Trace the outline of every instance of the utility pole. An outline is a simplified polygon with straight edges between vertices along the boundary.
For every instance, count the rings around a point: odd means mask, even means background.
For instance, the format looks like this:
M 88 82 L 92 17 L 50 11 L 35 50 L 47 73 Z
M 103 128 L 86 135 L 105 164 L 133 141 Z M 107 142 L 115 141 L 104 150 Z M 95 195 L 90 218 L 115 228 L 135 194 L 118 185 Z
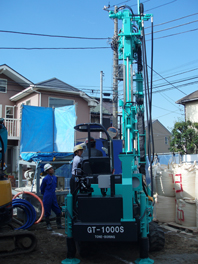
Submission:
M 114 45 L 113 60 L 113 127 L 118 128 L 118 78 L 118 46 L 116 45 Z M 118 31 L 118 19 L 116 18 L 114 18 L 114 39 L 115 43 L 117 43 Z M 116 14 L 117 12 L 117 6 L 115 6 L 114 11 Z
M 103 125 L 103 115 L 102 111 L 103 107 L 103 71 L 101 71 L 100 74 L 100 124 Z M 100 138 L 102 138 L 102 132 L 100 132 Z

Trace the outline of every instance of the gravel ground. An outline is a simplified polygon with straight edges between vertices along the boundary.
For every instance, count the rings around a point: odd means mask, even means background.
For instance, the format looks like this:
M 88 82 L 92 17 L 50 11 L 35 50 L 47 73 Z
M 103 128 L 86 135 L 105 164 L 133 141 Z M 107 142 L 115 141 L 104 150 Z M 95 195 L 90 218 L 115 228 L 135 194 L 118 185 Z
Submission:
M 52 223 L 53 231 L 51 232 L 46 230 L 45 223 L 41 221 L 41 223 L 32 227 L 31 230 L 36 236 L 38 241 L 36 250 L 28 254 L 14 255 L 16 256 L 0 258 L 0 264 L 34 264 L 36 263 L 41 264 L 60 264 L 62 260 L 66 259 L 66 236 L 64 230 L 60 230 L 56 229 L 55 221 Z M 198 235 L 194 235 L 191 233 L 181 232 L 181 230 L 175 229 L 175 231 L 170 231 L 165 229 L 165 246 L 163 250 L 156 252 L 151 252 L 149 257 L 154 260 L 154 264 L 179 264 L 183 263 L 190 264 L 198 264 Z M 121 242 L 117 243 L 105 242 L 107 243 L 91 243 L 89 246 L 90 255 L 85 258 L 81 258 L 77 252 L 76 257 L 81 260 L 80 264 L 123 264 L 121 263 L 130 264 L 135 264 L 135 260 L 139 257 L 139 248 L 137 243 L 125 243 Z

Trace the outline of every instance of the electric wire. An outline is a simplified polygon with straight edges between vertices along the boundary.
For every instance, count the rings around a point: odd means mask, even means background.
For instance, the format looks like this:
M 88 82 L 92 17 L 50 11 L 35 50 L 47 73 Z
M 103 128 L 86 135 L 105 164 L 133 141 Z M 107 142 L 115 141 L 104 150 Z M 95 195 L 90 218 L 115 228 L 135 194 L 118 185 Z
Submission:
M 179 91 L 184 94 L 187 95 L 187 94 L 182 91 L 171 83 L 160 74 L 158 73 L 153 69 L 154 72 L 167 82 Z M 149 65 L 148 67 L 151 69 L 151 68 Z
M 170 4 L 177 1 L 178 0 L 173 0 L 173 1 L 163 4 L 159 6 L 158 6 L 145 10 L 145 12 L 152 10 L 157 8 L 162 7 L 166 5 Z
M 154 38 L 154 40 L 163 38 L 170 37 L 178 35 L 187 33 L 192 32 L 198 30 L 198 28 L 194 29 L 181 32 L 171 34 L 164 36 Z M 152 40 L 150 39 L 148 40 L 146 41 L 148 41 Z
M 5 33 L 20 34 L 24 35 L 39 36 L 44 37 L 61 38 L 65 38 L 76 39 L 93 40 L 106 40 L 109 38 L 107 37 L 100 38 L 86 37 L 72 36 L 56 35 L 47 34 L 39 33 L 30 33 L 17 31 L 1 30 L 0 31 L 1 33 Z
M 194 23 L 198 22 L 198 20 L 194 20 L 194 21 L 187 22 L 183 24 L 178 25 L 171 27 L 159 30 L 154 32 L 155 33 L 157 33 L 169 30 L 183 26 L 184 26 Z M 149 35 L 152 33 L 148 33 L 145 35 Z
M 176 74 L 164 77 L 165 78 L 169 78 L 177 76 L 183 74 L 193 71 L 198 70 L 198 68 L 194 68 L 192 69 L 178 73 L 176 73 Z M 154 80 L 153 82 L 161 81 L 163 79 L 159 78 L 161 79 Z
M 55 38 L 64 38 L 77 39 L 94 40 L 107 40 L 111 38 L 109 37 L 103 37 L 97 38 L 89 37 L 71 36 L 61 35 L 57 35 L 49 34 L 39 33 L 23 32 L 19 31 L 5 30 L 0 30 L 0 33 L 5 33 L 18 34 L 34 36 L 48 37 Z M 159 32 L 169 30 L 174 28 L 184 26 L 193 23 L 197 22 L 197 20 L 193 21 L 192 21 L 182 24 L 169 28 L 168 28 L 154 32 L 154 33 L 158 33 Z M 193 13 L 195 14 L 191 14 L 187 16 L 186 16 L 176 19 L 161 23 L 153 26 L 161 26 L 161 25 L 169 23 L 182 19 L 192 16 L 197 15 L 198 13 Z M 150 34 L 152 33 L 148 33 L 146 35 Z M 147 28 L 149 28 L 148 26 Z
M 198 77 L 198 76 L 193 76 L 195 77 L 184 78 L 186 79 L 177 80 L 170 83 L 173 84 L 184 82 L 191 80 L 197 79 Z M 159 84 L 155 86 L 154 85 L 154 89 L 157 89 L 165 86 L 169 86 L 171 84 Z
M 93 49 L 91 50 L 96 49 L 111 49 L 111 47 L 56 47 L 58 48 L 52 47 L 28 47 L 30 48 L 24 47 L 0 47 L 0 50 L 82 50 Z
M 198 15 L 198 13 L 195 13 L 185 16 L 175 19 L 168 21 L 158 24 L 154 25 L 154 27 L 164 25 L 165 24 L 174 22 L 182 19 L 187 18 L 191 16 Z M 145 28 L 145 29 L 150 28 L 150 26 L 146 27 Z

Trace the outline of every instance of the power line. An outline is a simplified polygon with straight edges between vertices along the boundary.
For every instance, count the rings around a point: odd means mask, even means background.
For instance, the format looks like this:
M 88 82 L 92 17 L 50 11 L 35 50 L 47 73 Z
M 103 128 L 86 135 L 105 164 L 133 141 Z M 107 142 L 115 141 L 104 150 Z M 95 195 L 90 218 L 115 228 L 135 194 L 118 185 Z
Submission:
M 177 35 L 187 33 L 198 30 L 198 28 L 194 29 L 186 31 L 181 32 L 168 35 L 160 37 L 154 38 L 155 39 L 159 39 L 168 37 Z M 148 40 L 146 41 L 148 41 L 152 40 L 150 39 Z
M 65 38 L 76 39 L 93 40 L 107 40 L 111 38 L 109 37 L 94 38 L 92 37 L 84 37 L 74 36 L 58 35 L 48 34 L 40 33 L 22 32 L 18 31 L 0 30 L 0 33 L 5 33 L 18 34 L 34 36 L 48 37 L 57 38 Z M 197 15 L 198 13 L 193 13 L 195 14 L 192 14 L 176 19 L 170 21 L 164 22 L 160 24 L 154 25 L 155 26 L 159 26 L 164 24 L 169 23 L 182 19 L 192 16 Z M 197 20 L 195 21 L 190 22 L 180 25 L 174 27 L 176 27 L 178 27 L 192 23 L 197 22 Z M 161 30 L 162 31 L 167 30 L 174 28 L 173 26 L 172 28 L 169 28 Z M 153 33 L 161 32 L 159 31 L 157 31 Z M 145 28 L 145 29 L 150 27 L 151 26 Z M 151 0 L 147 0 L 149 1 Z
M 186 79 L 177 80 L 171 83 L 172 84 L 174 84 L 187 81 L 191 80 L 196 79 L 198 78 L 198 76 L 193 76 L 195 77 L 184 78 Z M 157 89 L 158 88 L 169 85 L 171 84 L 162 84 L 160 85 L 154 86 L 153 88 Z
M 165 78 L 169 78 L 183 74 L 193 71 L 198 69 L 198 68 L 195 68 L 193 69 L 179 73 L 165 77 Z M 161 79 L 161 78 L 159 79 L 152 81 L 155 82 L 162 80 Z
M 155 93 L 162 92 L 174 89 L 176 88 L 177 89 L 180 87 L 183 87 L 191 85 L 196 84 L 198 83 L 198 81 L 194 81 L 196 82 L 191 82 L 177 86 L 177 87 L 174 86 L 174 88 L 170 88 L 172 87 L 160 90 L 154 91 L 152 92 Z
M 154 70 L 155 69 L 152 69 L 154 72 L 167 82 L 171 85 L 182 93 L 186 95 L 188 95 L 182 91 L 175 86 L 171 83 L 165 78 Z M 151 68 L 148 64 L 147 66 L 151 69 Z
M 109 49 L 112 47 L 67 47 L 65 48 L 66 47 L 53 48 L 55 47 L 49 48 L 42 47 L 44 48 L 36 47 L 32 47 L 28 48 L 24 47 L 0 47 L 1 50 L 76 50 L 97 49 Z M 187 33 L 198 30 L 198 28 L 194 29 L 177 33 L 172 34 L 155 38 L 153 39 L 159 39 L 164 38 L 181 34 Z M 147 40 L 145 41 L 150 41 L 151 39 Z
M 168 28 L 160 30 L 153 32 L 154 33 L 158 33 L 164 31 L 169 30 L 183 26 L 188 25 L 193 23 L 198 22 L 198 20 L 193 20 L 195 21 L 191 21 L 183 24 L 178 25 Z M 145 35 L 149 35 L 152 33 L 148 33 Z
M 152 10 L 157 8 L 162 7 L 166 5 L 170 4 L 177 1 L 178 0 L 174 0 L 172 1 L 159 6 L 157 6 L 153 8 L 145 10 L 145 12 Z
M 171 111 L 171 112 L 157 117 L 156 119 L 157 119 L 164 116 L 174 113 L 182 115 L 181 114 L 181 113 L 176 112 L 178 111 Z
M 198 13 L 193 13 L 195 14 L 192 14 L 182 17 L 172 20 L 165 22 L 159 24 L 153 25 L 154 27 L 164 25 L 165 24 L 174 22 L 188 17 L 193 16 L 198 14 Z M 149 27 L 145 27 L 145 29 L 152 27 L 150 25 Z
M 23 47 L 0 47 L 1 50 L 78 50 L 95 49 L 109 49 L 112 47 L 61 47 L 57 48 L 53 47 L 48 47 L 50 48 L 45 47 L 39 48 L 41 47 L 29 47 L 31 48 Z
M 85 37 L 72 36 L 56 35 L 47 34 L 39 33 L 29 33 L 25 32 L 13 31 L 4 30 L 0 30 L 0 32 L 5 33 L 19 34 L 26 35 L 38 36 L 45 37 L 61 38 L 79 39 L 92 40 L 105 40 L 109 39 L 107 37 L 105 38 L 101 38 Z

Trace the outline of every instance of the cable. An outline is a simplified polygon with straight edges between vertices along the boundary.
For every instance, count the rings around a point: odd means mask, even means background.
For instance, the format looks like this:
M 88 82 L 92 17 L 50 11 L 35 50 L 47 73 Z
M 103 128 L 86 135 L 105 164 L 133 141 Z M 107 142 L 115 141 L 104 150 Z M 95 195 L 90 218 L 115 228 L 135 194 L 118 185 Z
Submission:
M 110 38 L 101 38 L 85 37 L 69 36 L 53 35 L 48 34 L 36 33 L 29 33 L 25 32 L 13 31 L 4 30 L 0 30 L 0 32 L 5 33 L 9 33 L 18 34 L 27 35 L 36 36 L 47 37 L 60 38 L 64 38 L 79 39 L 94 40 L 106 40 Z
M 151 77 L 150 92 L 149 89 L 148 70 L 147 58 L 146 53 L 146 45 L 144 29 L 144 25 L 143 24 L 142 30 L 143 34 L 142 41 L 143 64 L 144 81 L 145 99 L 145 106 L 147 121 L 147 131 L 148 139 L 147 144 L 148 158 L 150 163 L 150 167 L 152 167 L 152 165 L 154 157 L 154 141 L 153 137 L 152 118 L 152 109 L 151 111 L 152 105 L 152 84 L 153 64 L 153 19 L 151 19 L 152 26 L 151 29 L 152 42 L 151 43 L 151 67 L 149 67 L 151 70 Z M 151 196 L 153 196 L 153 185 L 151 184 Z M 152 152 L 152 159 L 151 156 L 151 150 Z M 152 183 L 152 176 L 151 177 L 151 181 Z M 151 170 L 151 175 L 152 175 L 152 171 Z
M 164 78 L 169 78 L 179 75 L 187 73 L 198 69 L 198 68 L 196 68 L 186 71 L 178 73 L 173 75 L 167 76 Z M 161 78 L 157 80 L 152 81 L 155 82 L 162 80 L 161 79 Z
M 24 192 L 20 192 L 16 194 L 13 198 L 14 199 L 16 199 L 19 195 L 23 194 L 27 194 L 31 195 L 37 199 L 40 203 L 41 205 L 41 209 L 42 209 L 40 218 L 36 221 L 34 222 L 35 224 L 39 223 L 42 219 L 44 215 L 44 208 L 42 200 L 35 194 L 31 192 L 22 191 Z
M 198 20 L 193 20 L 195 21 L 191 21 L 183 24 L 178 25 L 168 28 L 156 31 L 153 33 L 158 33 L 164 31 L 169 30 L 183 26 L 198 22 Z M 148 33 L 145 35 L 149 35 L 152 33 Z
M 164 25 L 165 24 L 174 22 L 188 17 L 193 16 L 198 14 L 198 13 L 193 13 L 195 14 L 192 14 L 182 17 L 172 20 L 158 24 L 154 25 L 154 27 Z M 151 26 L 147 27 L 144 29 L 150 28 L 150 27 Z
M 145 12 L 152 10 L 157 8 L 162 7 L 166 5 L 170 4 L 177 1 L 178 0 L 174 0 L 172 1 L 159 6 L 149 9 L 145 10 Z
M 16 228 L 16 230 L 23 229 L 27 229 L 33 225 L 36 219 L 36 212 L 34 208 L 31 203 L 25 200 L 21 199 L 14 199 L 13 201 L 12 199 L 12 204 L 13 208 L 18 207 L 24 210 L 25 213 L 27 218 L 26 223 L 22 226 L 18 228 Z
M 83 50 L 88 49 L 109 49 L 112 47 L 70 47 L 64 48 L 66 47 L 52 48 L 54 47 L 50 48 L 46 48 L 32 47 L 28 48 L 24 47 L 0 47 L 1 50 L 75 50 L 79 49 Z
M 187 81 L 197 79 L 198 77 L 198 76 L 193 76 L 195 77 L 191 77 L 179 80 L 173 81 L 172 84 L 174 84 Z M 169 85 L 171 84 L 159 84 L 154 87 L 155 89 Z
M 198 28 L 194 29 L 186 31 L 181 32 L 168 35 L 160 37 L 154 38 L 154 40 L 164 38 L 173 36 L 181 34 L 187 33 L 198 30 Z M 146 41 L 148 41 L 152 40 L 150 39 L 148 40 Z
M 180 90 L 178 89 L 180 88 L 178 88 L 171 83 L 167 80 L 161 75 L 158 73 L 153 69 L 154 72 L 167 82 L 179 91 L 186 95 L 187 95 L 187 94 Z M 148 67 L 151 69 L 151 68 L 149 65 Z
M 180 87 L 188 86 L 193 84 L 197 84 L 198 82 L 198 81 L 195 81 L 195 82 L 183 84 L 184 85 L 180 85 L 176 87 L 174 85 L 174 88 L 170 88 L 168 88 L 156 91 L 152 92 L 155 93 L 162 92 L 174 89 L 175 88 L 178 89 Z

